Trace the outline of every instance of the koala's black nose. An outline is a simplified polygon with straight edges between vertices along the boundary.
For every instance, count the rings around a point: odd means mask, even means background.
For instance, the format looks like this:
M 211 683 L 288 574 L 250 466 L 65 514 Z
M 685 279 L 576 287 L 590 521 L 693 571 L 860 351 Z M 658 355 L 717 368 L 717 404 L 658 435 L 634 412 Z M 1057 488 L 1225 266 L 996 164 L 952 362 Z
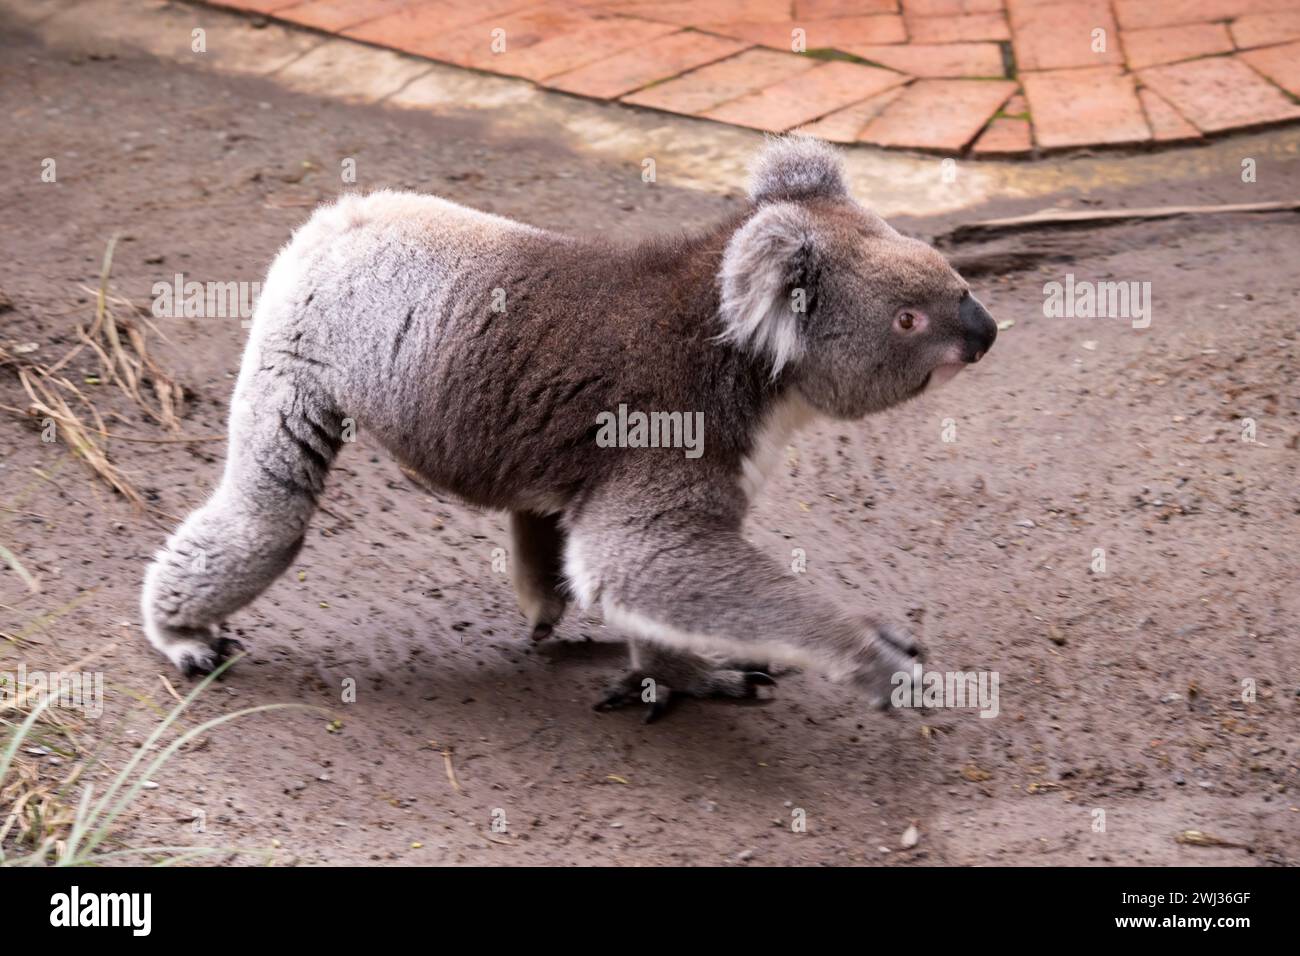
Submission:
M 965 347 L 964 360 L 971 363 L 978 362 L 992 346 L 997 336 L 997 324 L 983 306 L 973 295 L 967 294 L 962 300 L 959 307 L 959 318 L 965 337 Z

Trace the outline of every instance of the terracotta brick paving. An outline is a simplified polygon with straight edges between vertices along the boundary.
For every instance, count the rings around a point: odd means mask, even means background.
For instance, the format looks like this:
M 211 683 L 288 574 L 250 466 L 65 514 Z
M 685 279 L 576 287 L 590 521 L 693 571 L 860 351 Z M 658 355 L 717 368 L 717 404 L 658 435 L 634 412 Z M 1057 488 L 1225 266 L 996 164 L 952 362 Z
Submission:
M 954 43 L 950 44 L 902 44 L 891 46 L 865 46 L 853 45 L 846 47 L 847 51 L 864 59 L 916 77 L 945 78 L 978 77 L 1005 77 L 1005 71 L 1001 47 L 994 43 Z
M 1300 2 L 1294 10 L 1243 16 L 1232 23 L 1231 28 L 1232 37 L 1237 47 L 1243 49 L 1270 45 L 1294 39 L 1300 39 Z
M 1179 64 L 1151 68 L 1140 73 L 1143 83 L 1163 97 L 1203 132 L 1215 132 L 1249 125 L 1300 118 L 1300 108 L 1290 101 L 1283 92 L 1238 58 L 1211 58 Z
M 1194 141 L 1202 137 L 1199 131 L 1170 105 L 1167 101 L 1148 88 L 1143 88 L 1138 91 L 1140 100 L 1151 128 L 1153 141 L 1160 142 Z
M 808 58 L 788 56 L 776 51 L 754 48 L 732 57 L 646 88 L 623 98 L 624 102 L 692 115 L 701 115 L 729 100 L 737 99 L 762 88 L 784 82 L 819 65 L 817 61 Z
M 1029 120 L 1010 117 L 994 117 L 972 146 L 972 153 L 977 157 L 995 157 L 1014 156 L 1027 152 L 1033 143 Z
M 907 39 L 917 44 L 936 44 L 972 41 L 1006 41 L 1011 39 L 1010 29 L 1005 15 L 1001 11 L 994 13 L 983 13 L 964 15 L 938 16 L 909 16 L 905 19 Z
M 1295 9 L 1295 0 L 1114 0 L 1115 13 L 1123 30 L 1188 23 L 1230 20 L 1247 14 Z
M 210 0 L 219 4 L 462 67 L 522 78 L 568 93 L 775 132 L 797 128 L 835 141 L 987 157 L 1018 157 L 1055 149 L 1194 141 L 1206 135 L 1300 120 L 1300 0 L 660 0 Z
M 1256 70 L 1294 96 L 1300 97 L 1300 42 L 1294 42 L 1284 45 L 1255 50 L 1242 54 L 1241 59 Z
M 1013 33 L 1013 48 L 1018 69 L 1024 71 L 1082 68 L 1121 63 L 1123 58 L 1117 40 L 1115 23 L 1107 0 L 1070 0 L 1060 3 L 1029 3 L 1012 1 L 1010 16 Z
M 749 44 L 741 40 L 686 31 L 680 31 L 569 72 L 560 74 L 546 82 L 551 87 L 596 98 L 613 99 L 650 85 L 665 76 L 675 76 L 731 56 L 748 48 Z
M 834 112 L 812 123 L 799 128 L 801 132 L 820 137 L 833 142 L 848 143 L 855 143 L 859 141 L 859 134 L 895 99 L 902 93 L 902 87 L 896 87 L 854 105 Z
M 1123 33 L 1123 45 L 1128 67 L 1134 70 L 1216 54 L 1233 52 L 1234 44 L 1224 23 L 1197 23 L 1129 31 Z
M 831 62 L 822 64 L 787 80 L 768 86 L 722 104 L 703 114 L 709 118 L 775 132 L 785 131 L 823 116 L 828 112 L 861 101 L 864 93 L 869 96 L 902 84 L 906 78 L 892 71 L 846 62 Z
M 908 36 L 902 17 L 891 14 L 800 21 L 796 28 L 790 21 L 749 23 L 741 22 L 705 24 L 700 27 L 700 31 L 747 40 L 753 43 L 783 50 L 791 49 L 796 39 L 801 39 L 804 49 L 846 49 L 845 44 L 904 44 Z M 794 30 L 802 30 L 802 37 L 794 35 Z
M 1151 132 L 1138 98 L 1133 76 L 1116 65 L 1023 74 L 1023 81 L 1038 143 L 1045 148 L 1077 147 L 1095 144 L 1117 145 L 1142 143 L 1151 139 Z
M 295 23 L 330 32 L 338 32 L 401 10 L 409 0 L 309 0 L 309 2 L 300 2 L 294 7 L 293 19 Z
M 961 151 L 974 139 L 986 122 L 1015 91 L 1015 83 L 1010 81 L 995 82 L 953 79 L 920 79 L 911 84 L 870 123 L 859 136 L 860 140 L 887 146 L 905 146 L 953 152 Z

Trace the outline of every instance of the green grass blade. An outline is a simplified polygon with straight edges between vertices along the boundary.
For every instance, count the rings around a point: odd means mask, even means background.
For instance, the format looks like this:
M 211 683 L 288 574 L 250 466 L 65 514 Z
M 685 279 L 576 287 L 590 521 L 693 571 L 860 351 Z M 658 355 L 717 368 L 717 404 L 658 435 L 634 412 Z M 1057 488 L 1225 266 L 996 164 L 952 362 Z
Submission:
M 20 746 L 41 714 L 50 704 L 50 699 L 47 695 L 16 729 L 8 746 L 0 759 L 0 784 L 6 778 L 13 760 Z
M 130 773 L 144 758 L 147 753 L 162 736 L 170 726 L 193 701 L 206 688 L 238 658 L 231 658 L 203 679 L 186 697 L 173 708 L 138 749 L 116 777 L 92 812 L 93 816 L 97 817 L 105 811 L 112 799 L 129 778 Z
M 15 555 L 4 545 L 0 545 L 0 558 L 13 569 L 26 584 L 30 591 L 38 594 L 40 589 L 36 580 L 26 569 Z
M 88 835 L 82 858 L 92 852 L 107 836 L 113 824 L 151 777 L 183 746 L 196 737 L 234 719 L 256 713 L 289 708 L 304 708 L 305 705 L 290 703 L 278 703 L 245 708 L 210 720 L 194 728 L 174 741 L 159 753 L 112 808 L 105 813 L 95 812 L 91 824 L 96 828 Z M 119 776 L 119 780 L 127 774 L 125 768 Z

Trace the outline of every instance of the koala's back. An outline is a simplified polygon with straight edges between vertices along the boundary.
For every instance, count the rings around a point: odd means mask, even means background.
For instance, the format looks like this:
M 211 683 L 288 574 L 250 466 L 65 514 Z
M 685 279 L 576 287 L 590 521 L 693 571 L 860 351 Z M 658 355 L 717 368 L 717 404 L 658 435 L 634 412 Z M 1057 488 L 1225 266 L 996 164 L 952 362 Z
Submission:
M 250 345 L 288 340 L 330 351 L 342 376 L 363 375 L 355 384 L 373 386 L 388 381 L 399 366 L 379 361 L 374 349 L 383 343 L 402 345 L 409 332 L 448 334 L 459 317 L 478 305 L 474 293 L 514 257 L 523 239 L 547 237 L 540 230 L 430 196 L 384 191 L 365 196 L 347 196 L 317 211 L 296 233 L 271 266 L 260 302 Z M 436 319 L 434 326 L 416 319 Z
M 263 290 L 237 393 L 255 394 L 259 373 L 275 362 L 295 364 L 301 376 L 428 481 L 483 506 L 556 510 L 593 476 L 591 458 L 597 415 L 622 403 L 644 410 L 712 410 L 710 396 L 700 394 L 700 382 L 721 384 L 724 393 L 737 387 L 697 368 L 715 331 L 688 312 L 708 313 L 713 294 L 711 270 L 666 247 L 650 261 L 631 252 L 603 248 L 427 196 L 384 192 L 347 198 L 319 211 L 298 231 L 273 264 Z

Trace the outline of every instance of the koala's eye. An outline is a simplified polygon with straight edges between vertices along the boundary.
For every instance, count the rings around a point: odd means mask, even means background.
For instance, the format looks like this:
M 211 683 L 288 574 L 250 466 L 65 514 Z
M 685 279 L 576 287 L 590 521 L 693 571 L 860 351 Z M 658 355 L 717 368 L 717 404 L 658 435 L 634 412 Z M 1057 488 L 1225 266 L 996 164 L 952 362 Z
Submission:
M 915 308 L 902 308 L 895 314 L 894 327 L 898 332 L 909 335 L 922 333 L 928 328 L 929 320 L 925 311 Z

